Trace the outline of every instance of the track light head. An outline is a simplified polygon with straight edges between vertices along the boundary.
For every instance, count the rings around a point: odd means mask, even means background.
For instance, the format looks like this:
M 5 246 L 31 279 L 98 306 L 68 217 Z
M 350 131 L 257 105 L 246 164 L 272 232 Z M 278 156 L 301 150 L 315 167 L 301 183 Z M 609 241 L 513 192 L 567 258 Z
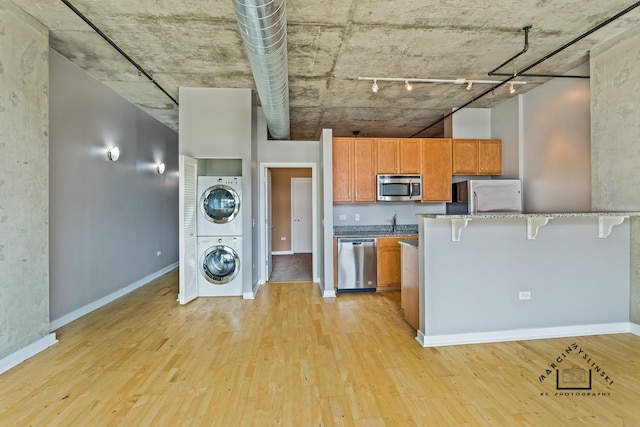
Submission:
M 407 79 L 406 81 L 405 79 L 405 87 L 407 91 L 411 91 L 412 90 L 412 86 Z
M 510 83 L 509 86 L 509 92 L 510 94 L 514 94 L 516 91 L 514 85 L 514 83 Z
M 377 82 L 377 79 L 374 79 L 371 89 L 371 90 L 373 93 L 377 93 L 379 89 Z
M 469 81 L 466 86 L 466 90 L 468 91 L 472 89 L 473 83 L 474 82 Z

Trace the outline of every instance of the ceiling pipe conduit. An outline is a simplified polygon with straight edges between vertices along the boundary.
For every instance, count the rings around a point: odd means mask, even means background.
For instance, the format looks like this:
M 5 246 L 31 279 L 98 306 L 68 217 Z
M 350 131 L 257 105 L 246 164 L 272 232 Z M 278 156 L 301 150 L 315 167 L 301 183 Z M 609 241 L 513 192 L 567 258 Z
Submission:
M 290 130 L 289 115 L 288 64 L 287 51 L 286 18 L 286 5 L 285 0 L 233 0 L 234 7 L 242 39 L 247 53 L 269 132 L 274 139 L 285 139 L 289 137 Z

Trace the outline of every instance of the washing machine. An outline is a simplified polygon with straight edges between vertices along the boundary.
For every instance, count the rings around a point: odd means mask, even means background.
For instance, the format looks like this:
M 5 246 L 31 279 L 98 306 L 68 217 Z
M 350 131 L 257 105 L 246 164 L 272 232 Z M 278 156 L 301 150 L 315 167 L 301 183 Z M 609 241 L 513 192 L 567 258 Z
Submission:
M 197 182 L 198 212 L 196 225 L 198 236 L 242 236 L 242 177 L 198 176 Z
M 242 238 L 237 236 L 214 236 L 210 237 L 198 237 L 198 296 L 241 296 L 243 291 L 242 286 L 242 280 L 241 263 L 240 259 L 242 252 Z

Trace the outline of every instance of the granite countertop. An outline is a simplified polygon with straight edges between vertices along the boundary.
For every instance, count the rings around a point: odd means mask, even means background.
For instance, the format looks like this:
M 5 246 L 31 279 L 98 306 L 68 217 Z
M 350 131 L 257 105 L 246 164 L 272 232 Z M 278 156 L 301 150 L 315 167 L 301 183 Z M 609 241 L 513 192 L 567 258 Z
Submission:
M 398 243 L 402 245 L 406 245 L 408 247 L 416 248 L 416 250 L 419 246 L 419 241 L 417 240 L 400 240 Z
M 397 226 L 395 233 L 390 225 L 378 225 L 356 226 L 334 226 L 334 237 L 374 237 L 397 236 L 403 236 L 418 235 L 418 225 L 409 225 L 403 224 Z
M 567 212 L 551 213 L 524 213 L 510 212 L 494 213 L 472 214 L 455 214 L 451 215 L 443 214 L 417 214 L 417 216 L 436 219 L 469 219 L 514 218 L 528 218 L 553 217 L 558 218 L 565 217 L 600 217 L 613 216 L 617 217 L 624 216 L 640 216 L 640 212 L 634 211 L 627 212 L 585 212 L 571 213 Z

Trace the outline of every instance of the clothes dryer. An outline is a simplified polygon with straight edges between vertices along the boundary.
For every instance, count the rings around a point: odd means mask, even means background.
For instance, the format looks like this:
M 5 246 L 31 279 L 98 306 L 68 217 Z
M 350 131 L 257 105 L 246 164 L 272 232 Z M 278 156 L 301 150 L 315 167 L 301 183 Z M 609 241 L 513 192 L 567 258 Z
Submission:
M 241 296 L 243 291 L 242 286 L 241 258 L 242 248 L 242 238 L 233 236 L 219 236 L 215 237 L 198 237 L 198 296 L 206 297 L 209 296 Z
M 242 236 L 242 177 L 236 177 L 198 176 L 197 195 L 198 210 L 196 226 L 198 236 Z

